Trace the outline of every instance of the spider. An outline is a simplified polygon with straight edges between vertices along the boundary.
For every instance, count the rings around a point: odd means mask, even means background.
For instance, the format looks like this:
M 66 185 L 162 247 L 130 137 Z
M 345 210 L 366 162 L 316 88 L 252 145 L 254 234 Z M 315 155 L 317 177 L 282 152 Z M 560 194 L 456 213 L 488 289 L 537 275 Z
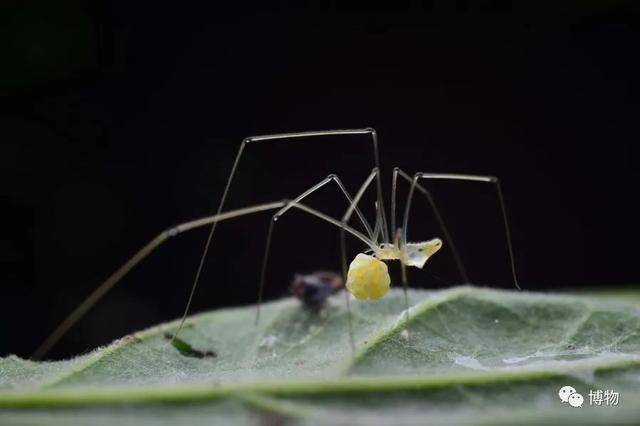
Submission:
M 275 134 L 248 137 L 241 142 L 221 197 L 217 210 L 214 215 L 176 225 L 160 233 L 136 253 L 101 284 L 73 311 L 67 316 L 32 355 L 34 359 L 41 359 L 72 326 L 133 268 L 167 240 L 189 230 L 209 226 L 208 234 L 179 327 L 172 339 L 177 339 L 188 314 L 218 222 L 267 211 L 275 211 L 269 223 L 261 271 L 256 314 L 256 324 L 259 320 L 273 231 L 277 222 L 288 210 L 297 209 L 335 226 L 340 230 L 342 270 L 346 280 L 345 288 L 356 298 L 363 300 L 374 300 L 382 298 L 388 292 L 391 281 L 385 261 L 400 261 L 402 282 L 407 305 L 407 267 L 414 267 L 422 269 L 431 256 L 441 249 L 443 241 L 439 238 L 418 242 L 409 242 L 407 238 L 411 205 L 416 191 L 426 197 L 453 255 L 457 267 L 464 282 L 469 282 L 467 274 L 447 228 L 430 193 L 420 182 L 425 180 L 440 179 L 487 183 L 495 186 L 502 215 L 512 275 L 515 286 L 519 289 L 505 204 L 499 180 L 493 176 L 417 172 L 412 177 L 397 167 L 393 169 L 390 208 L 390 226 L 387 220 L 382 190 L 377 132 L 372 128 L 362 128 Z M 253 144 L 279 140 L 293 140 L 323 136 L 346 136 L 350 135 L 369 135 L 373 146 L 374 167 L 354 197 L 349 193 L 337 175 L 331 174 L 294 198 L 261 204 L 229 211 L 222 211 L 237 169 L 245 150 Z M 341 219 L 331 217 L 302 203 L 303 199 L 328 184 L 334 184 L 347 200 L 348 207 Z M 360 199 L 375 180 L 376 202 L 376 219 L 374 228 L 368 223 L 358 206 Z M 401 227 L 396 224 L 396 203 L 397 183 L 399 178 L 406 180 L 410 186 L 403 214 Z M 346 241 L 347 234 L 361 241 L 367 248 L 356 256 L 347 266 Z M 364 234 L 348 224 L 354 212 L 365 229 Z M 345 292 L 347 305 L 349 310 L 349 297 Z

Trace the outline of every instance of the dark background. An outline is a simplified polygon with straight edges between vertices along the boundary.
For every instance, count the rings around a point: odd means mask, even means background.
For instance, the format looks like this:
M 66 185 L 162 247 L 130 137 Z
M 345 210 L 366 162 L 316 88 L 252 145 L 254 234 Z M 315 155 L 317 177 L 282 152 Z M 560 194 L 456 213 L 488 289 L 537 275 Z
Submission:
M 379 132 L 386 194 L 393 166 L 415 171 L 495 174 L 501 178 L 512 225 L 517 264 L 523 288 L 533 290 L 638 284 L 638 218 L 637 185 L 640 174 L 638 139 L 638 10 L 629 2 L 561 2 L 550 8 L 518 1 L 431 1 L 401 3 L 389 8 L 341 6 L 342 2 L 273 2 L 268 6 L 169 3 L 103 2 L 4 2 L 0 9 L 0 93 L 0 167 L 2 190 L 0 354 L 28 355 L 95 286 L 153 236 L 172 224 L 209 214 L 215 209 L 240 140 L 245 136 L 278 132 L 372 126 Z M 206 234 L 204 229 L 169 242 L 124 280 L 50 353 L 53 359 L 82 352 L 128 332 L 181 315 Z M 227 205 L 227 209 L 293 196 L 334 171 L 353 193 L 373 166 L 370 142 L 361 136 L 267 143 L 248 147 Z M 512 288 L 495 190 L 483 184 L 433 183 L 432 187 L 475 284 Z M 268 214 L 221 224 L 194 305 L 194 311 L 254 302 Z M 330 226 L 293 212 L 276 227 L 267 298 L 285 295 L 293 273 L 339 268 L 338 235 Z M 422 270 L 410 275 L 414 287 L 445 287 L 461 283 L 446 248 Z M 441 234 L 422 199 L 413 208 L 410 235 L 415 241 Z M 345 204 L 335 189 L 326 189 L 307 200 L 309 205 L 338 216 Z M 371 218 L 372 198 L 362 204 Z M 361 249 L 355 242 L 349 247 L 352 254 Z

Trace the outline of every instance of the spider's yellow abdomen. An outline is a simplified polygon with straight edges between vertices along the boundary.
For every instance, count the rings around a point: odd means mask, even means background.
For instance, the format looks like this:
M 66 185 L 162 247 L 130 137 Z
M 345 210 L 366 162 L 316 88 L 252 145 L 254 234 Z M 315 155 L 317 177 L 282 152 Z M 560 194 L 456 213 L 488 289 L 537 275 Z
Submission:
M 372 256 L 360 253 L 355 258 L 350 264 L 347 276 L 346 288 L 358 299 L 381 299 L 389 290 L 391 280 L 388 271 L 387 265 L 383 262 Z

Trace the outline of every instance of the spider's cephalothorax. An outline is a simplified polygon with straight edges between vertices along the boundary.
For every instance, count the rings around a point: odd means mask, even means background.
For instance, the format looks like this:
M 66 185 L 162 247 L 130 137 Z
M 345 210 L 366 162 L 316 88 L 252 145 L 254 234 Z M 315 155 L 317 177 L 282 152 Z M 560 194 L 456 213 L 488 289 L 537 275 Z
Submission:
M 382 260 L 398 260 L 405 266 L 413 266 L 421 269 L 430 257 L 442 247 L 442 240 L 436 238 L 425 242 L 400 244 L 381 244 L 378 249 L 372 250 L 372 255 L 361 253 L 351 262 L 347 275 L 346 289 L 357 298 L 365 300 L 381 298 L 388 292 L 391 280 L 388 271 L 388 267 Z

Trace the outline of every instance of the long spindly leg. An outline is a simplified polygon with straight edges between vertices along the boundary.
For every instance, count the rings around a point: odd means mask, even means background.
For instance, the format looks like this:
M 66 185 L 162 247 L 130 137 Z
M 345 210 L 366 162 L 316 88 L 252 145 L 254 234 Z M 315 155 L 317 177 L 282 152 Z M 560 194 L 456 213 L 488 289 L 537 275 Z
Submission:
M 102 297 L 126 276 L 129 272 L 167 240 L 182 233 L 209 225 L 244 216 L 282 208 L 288 204 L 291 200 L 283 200 L 274 202 L 261 204 L 206 217 L 176 225 L 162 232 L 150 241 L 114 272 L 101 284 L 76 308 L 70 313 L 33 353 L 32 359 L 41 359 Z M 343 227 L 340 222 L 302 204 L 298 203 L 292 206 L 308 213 L 339 227 Z M 346 227 L 346 231 L 368 244 L 371 240 L 352 228 Z
M 260 310 L 266 279 L 266 274 L 269 257 L 273 231 L 275 224 L 282 215 L 299 203 L 308 196 L 331 182 L 335 182 L 345 197 L 350 206 L 354 206 L 352 198 L 336 174 L 331 174 L 327 177 L 311 187 L 289 202 L 275 213 L 270 220 L 265 246 L 259 287 L 258 292 L 256 316 L 256 324 L 259 322 Z M 357 215 L 368 233 L 368 240 L 371 244 L 375 244 L 373 231 L 360 210 L 354 205 Z
M 257 142 L 287 139 L 297 139 L 324 136 L 353 135 L 370 135 L 373 143 L 374 161 L 375 167 L 379 169 L 379 154 L 377 136 L 376 131 L 372 128 L 364 128 L 360 129 L 346 129 L 275 134 L 247 137 L 241 143 L 237 153 L 220 200 L 216 213 L 217 216 L 223 211 L 225 202 L 242 156 L 247 145 Z M 202 254 L 200 258 L 183 316 L 182 324 L 188 314 L 204 265 L 215 230 L 217 222 L 213 222 L 203 248 Z M 382 211 L 382 219 L 385 225 L 382 229 L 383 238 L 388 241 L 386 226 L 386 221 L 384 214 L 382 188 L 380 177 L 378 175 L 377 184 L 377 201 Z
M 378 169 L 374 168 L 372 172 L 367 178 L 353 200 L 336 175 L 332 174 L 307 190 L 294 199 L 289 202 L 274 214 L 269 224 L 265 246 L 258 295 L 258 300 L 256 314 L 256 324 L 258 324 L 260 316 L 260 310 L 266 279 L 266 275 L 274 227 L 279 218 L 290 209 L 294 207 L 300 208 L 299 204 L 301 200 L 330 182 L 335 181 L 347 199 L 349 206 L 346 213 L 341 222 L 327 216 L 321 217 L 340 227 L 341 233 L 341 258 L 344 278 L 346 283 L 346 252 L 345 231 L 350 233 L 359 238 L 368 245 L 371 250 L 377 248 L 377 233 L 374 233 L 357 206 L 357 205 L 365 190 L 371 182 L 378 174 Z M 348 222 L 351 215 L 355 211 L 368 233 L 369 239 L 357 232 L 354 234 L 354 230 L 348 226 Z M 346 305 L 348 318 L 348 329 L 351 349 L 353 354 L 355 350 L 355 344 L 353 334 L 352 321 L 349 296 L 345 290 Z M 378 230 L 380 226 L 377 218 L 376 229 Z M 319 212 L 309 212 L 317 215 Z
M 348 231 L 345 227 L 354 211 L 357 211 L 357 205 L 374 178 L 379 182 L 380 176 L 380 170 L 376 166 L 365 180 L 343 216 L 341 221 L 342 227 L 340 233 L 340 239 L 341 259 L 343 278 L 346 285 L 348 272 L 346 249 L 346 238 L 345 231 Z M 376 221 L 374 229 L 374 236 L 375 246 L 369 248 L 376 252 L 378 243 L 378 234 L 382 229 L 383 241 L 388 242 L 385 232 L 387 226 L 383 207 L 378 201 L 376 204 Z M 352 352 L 355 352 L 355 343 L 353 333 L 352 316 L 350 306 L 350 298 L 349 293 L 345 290 L 345 301 L 348 312 L 348 321 L 350 341 Z
M 350 227 L 346 224 L 318 211 L 293 200 L 289 200 L 286 204 L 287 209 L 291 207 L 299 209 L 315 216 L 340 228 L 342 232 L 347 232 L 365 243 L 371 250 L 375 250 L 377 247 L 374 242 L 358 231 Z M 345 291 L 347 299 L 348 323 L 350 344 L 352 353 L 355 353 L 355 345 L 354 341 L 349 301 L 347 292 Z M 265 254 L 263 261 L 263 277 L 268 259 L 268 254 L 267 256 L 274 225 L 277 220 L 271 220 L 268 232 Z M 256 323 L 259 319 L 259 309 L 256 316 Z M 357 198 L 353 200 L 357 202 Z
M 459 174 L 437 173 L 423 173 L 419 172 L 414 175 L 405 207 L 403 225 L 403 242 L 406 243 L 407 239 L 407 229 L 412 198 L 419 179 L 439 179 L 478 182 L 485 183 L 489 183 L 495 186 L 503 218 L 504 229 L 512 275 L 515 287 L 519 290 L 521 289 L 518 283 L 510 231 L 504 199 L 499 179 L 493 176 Z
M 403 288 L 404 297 L 405 305 L 405 309 L 409 309 L 408 294 L 408 282 L 406 266 L 403 262 L 400 262 L 401 268 L 401 276 Z
M 425 196 L 443 233 L 446 243 L 451 249 L 458 270 L 464 283 L 468 283 L 469 279 L 465 268 L 461 258 L 443 218 L 439 210 L 431 193 L 416 181 L 415 183 L 415 187 L 419 192 Z M 398 175 L 407 181 L 410 185 L 414 185 L 413 180 L 410 176 L 399 168 L 397 166 L 393 171 L 391 210 L 391 215 L 392 229 L 396 230 L 396 205 L 397 179 Z
M 342 218 L 341 223 L 345 225 L 348 223 L 354 211 L 358 212 L 357 205 L 374 178 L 378 178 L 380 174 L 378 168 L 374 168 L 370 174 L 365 180 L 354 197 Z M 343 228 L 340 233 L 341 243 L 341 261 L 344 280 L 346 284 L 347 276 L 347 265 L 346 246 L 345 229 Z M 386 228 L 383 212 L 382 214 L 380 204 L 376 204 L 376 221 L 374 234 L 375 238 L 372 238 L 376 245 L 373 249 L 375 251 L 377 247 L 377 236 L 378 230 Z M 384 241 L 388 240 L 383 236 Z
M 405 304 L 405 309 L 409 309 L 408 294 L 408 282 L 406 266 L 404 262 L 400 260 L 401 271 L 401 275 Z M 401 247 L 401 235 L 402 229 L 398 228 L 395 234 L 394 243 L 396 247 Z M 394 181 L 395 184 L 395 178 Z
M 83 316 L 110 290 L 127 275 L 130 271 L 168 239 L 184 232 L 238 217 L 281 208 L 286 205 L 286 201 L 278 201 L 235 210 L 175 225 L 159 234 L 137 252 L 113 273 L 101 284 L 76 308 L 68 315 L 36 350 L 32 355 L 32 359 L 39 359 L 46 355 L 49 351 L 77 322 Z

